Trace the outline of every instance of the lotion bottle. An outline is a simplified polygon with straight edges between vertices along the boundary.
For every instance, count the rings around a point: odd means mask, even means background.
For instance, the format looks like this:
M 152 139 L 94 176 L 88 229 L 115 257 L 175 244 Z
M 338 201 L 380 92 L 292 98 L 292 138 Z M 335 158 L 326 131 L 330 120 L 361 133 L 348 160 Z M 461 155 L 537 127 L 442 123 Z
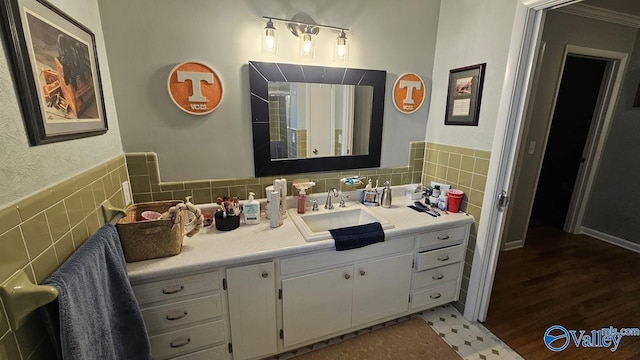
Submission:
M 248 201 L 245 202 L 243 206 L 243 211 L 245 219 L 246 224 L 260 224 L 260 206 L 259 202 L 254 199 L 255 193 L 249 191 L 249 196 Z
M 283 224 L 280 216 L 279 201 L 279 197 L 280 193 L 277 191 L 271 191 L 268 195 L 270 201 L 269 210 L 270 214 L 269 218 L 270 222 L 270 228 L 276 228 Z
M 297 210 L 298 214 L 304 214 L 306 210 L 306 192 L 304 188 L 303 188 L 301 189 L 300 189 L 297 201 Z

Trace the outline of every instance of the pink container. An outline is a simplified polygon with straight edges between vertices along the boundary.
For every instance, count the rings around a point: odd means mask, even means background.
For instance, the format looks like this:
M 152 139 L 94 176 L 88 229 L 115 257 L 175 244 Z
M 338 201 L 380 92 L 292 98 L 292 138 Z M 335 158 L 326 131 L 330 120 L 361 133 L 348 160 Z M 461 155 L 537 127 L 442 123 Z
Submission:
M 455 213 L 459 211 L 460 207 L 464 194 L 464 192 L 460 190 L 455 189 L 451 189 L 447 192 L 448 200 L 448 211 Z

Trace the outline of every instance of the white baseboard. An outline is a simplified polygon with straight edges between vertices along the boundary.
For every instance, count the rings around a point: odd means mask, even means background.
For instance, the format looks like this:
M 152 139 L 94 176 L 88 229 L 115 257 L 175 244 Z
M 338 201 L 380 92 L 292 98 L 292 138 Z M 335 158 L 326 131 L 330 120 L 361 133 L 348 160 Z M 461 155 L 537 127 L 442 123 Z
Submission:
M 640 253 L 640 244 L 629 241 L 618 237 L 585 227 L 581 227 L 580 230 L 581 233 L 606 242 L 615 245 L 635 252 Z
M 524 247 L 524 240 L 520 239 L 515 241 L 506 242 L 502 248 L 501 251 L 508 251 L 521 248 Z

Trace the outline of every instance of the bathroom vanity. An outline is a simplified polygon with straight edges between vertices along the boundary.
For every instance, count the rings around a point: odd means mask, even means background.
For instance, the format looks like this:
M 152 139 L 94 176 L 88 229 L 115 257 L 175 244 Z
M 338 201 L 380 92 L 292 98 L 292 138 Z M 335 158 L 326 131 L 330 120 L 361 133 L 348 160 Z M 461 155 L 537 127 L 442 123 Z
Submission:
M 450 302 L 458 299 L 469 233 L 474 218 L 463 213 L 445 215 L 435 218 L 405 207 L 413 202 L 397 196 L 391 209 L 376 207 L 368 210 L 395 226 L 385 230 L 386 241 L 353 250 L 335 251 L 333 239 L 307 242 L 289 216 L 279 228 L 271 229 L 267 220 L 255 225 L 243 225 L 234 231 L 222 232 L 213 229 L 184 240 L 183 252 L 176 256 L 128 264 L 128 272 L 148 329 L 153 353 L 157 359 L 259 359 Z

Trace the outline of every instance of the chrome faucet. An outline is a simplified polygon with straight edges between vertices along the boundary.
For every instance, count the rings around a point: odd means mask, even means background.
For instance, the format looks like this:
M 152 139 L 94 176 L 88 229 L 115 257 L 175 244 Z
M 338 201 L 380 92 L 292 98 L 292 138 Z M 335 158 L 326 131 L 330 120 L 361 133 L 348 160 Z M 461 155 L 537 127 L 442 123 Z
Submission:
M 336 188 L 331 188 L 328 192 L 324 208 L 329 210 L 334 209 L 333 202 L 333 197 L 339 197 L 338 192 Z

